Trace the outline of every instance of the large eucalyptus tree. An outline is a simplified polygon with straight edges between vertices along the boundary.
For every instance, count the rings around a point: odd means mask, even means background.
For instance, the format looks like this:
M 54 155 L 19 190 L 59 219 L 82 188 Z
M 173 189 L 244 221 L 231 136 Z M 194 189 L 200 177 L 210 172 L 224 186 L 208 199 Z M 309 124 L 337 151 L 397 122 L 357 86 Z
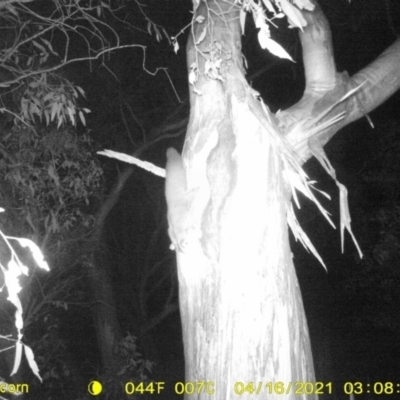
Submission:
M 331 386 L 304 387 L 302 383 L 315 381 L 308 329 L 289 244 L 288 225 L 296 237 L 318 257 L 317 253 L 295 219 L 291 202 L 296 202 L 296 190 L 300 191 L 316 203 L 323 214 L 329 218 L 314 196 L 312 186 L 300 166 L 314 155 L 338 184 L 341 201 L 341 234 L 345 227 L 352 235 L 345 188 L 336 180 L 335 173 L 322 148 L 341 128 L 365 115 L 394 93 L 400 87 L 400 40 L 396 41 L 374 62 L 353 76 L 336 72 L 329 24 L 316 0 L 193 0 L 193 16 L 187 48 L 187 63 L 189 76 L 191 111 L 182 157 L 174 150 L 168 150 L 166 190 L 171 239 L 177 255 L 180 292 L 180 306 L 183 330 L 186 382 L 211 382 L 189 398 L 208 399 L 210 391 L 215 390 L 215 399 L 230 399 L 243 390 L 242 399 L 253 399 L 252 389 L 269 398 L 318 398 L 315 392 L 330 393 Z M 241 43 L 246 11 L 253 14 L 261 45 L 284 57 L 284 51 L 269 37 L 268 22 L 283 12 L 292 25 L 299 27 L 307 85 L 302 100 L 287 110 L 273 115 L 246 81 Z

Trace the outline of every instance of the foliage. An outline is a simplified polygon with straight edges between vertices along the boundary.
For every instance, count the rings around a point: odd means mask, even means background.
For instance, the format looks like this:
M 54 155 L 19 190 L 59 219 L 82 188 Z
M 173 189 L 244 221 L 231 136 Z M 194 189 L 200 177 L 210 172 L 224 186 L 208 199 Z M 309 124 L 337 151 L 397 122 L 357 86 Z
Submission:
M 44 325 L 45 333 L 41 335 L 39 339 L 35 342 L 33 346 L 36 354 L 38 354 L 37 358 L 38 364 L 42 366 L 42 377 L 46 390 L 50 390 L 55 387 L 58 389 L 67 382 L 71 372 L 67 366 L 65 361 L 66 347 L 66 341 L 61 339 L 59 336 L 59 332 L 60 324 L 56 317 L 47 314 L 44 319 L 45 323 Z
M 261 47 L 268 50 L 273 54 L 281 58 L 292 59 L 280 45 L 271 39 L 271 35 L 269 27 L 270 24 L 274 25 L 273 19 L 287 17 L 289 23 L 289 27 L 297 27 L 301 29 L 307 25 L 306 21 L 299 10 L 304 9 L 310 11 L 314 10 L 314 5 L 308 0 L 294 0 L 292 5 L 288 0 L 264 0 L 260 1 L 254 0 L 244 0 L 239 3 L 244 5 L 241 11 L 240 19 L 243 35 L 245 31 L 245 12 L 251 12 L 254 20 L 255 26 L 259 29 L 258 38 Z M 272 14 L 272 17 L 267 16 Z
M 118 14 L 123 5 L 123 1 L 99 0 L 55 0 L 47 2 L 28 0 L 0 1 L 0 23 L 2 27 L 2 42 L 0 46 L 0 65 L 2 70 L 0 74 L 0 112 L 6 113 L 18 120 L 30 125 L 39 120 L 48 123 L 56 120 L 58 128 L 67 122 L 76 125 L 78 115 L 81 122 L 85 125 L 85 113 L 90 111 L 86 108 L 80 108 L 77 104 L 78 95 L 84 95 L 83 89 L 61 76 L 60 70 L 72 63 L 98 60 L 104 64 L 107 53 L 124 48 L 140 47 L 144 50 L 143 46 L 131 44 L 122 45 L 119 31 L 115 30 L 111 21 L 117 21 L 119 26 L 130 29 L 130 25 L 119 19 Z M 161 32 L 146 16 L 139 2 L 136 1 L 148 23 L 149 34 L 154 30 L 158 40 Z
M 92 225 L 93 219 L 87 212 L 90 200 L 99 189 L 101 183 L 102 171 L 98 163 L 91 155 L 90 146 L 92 142 L 88 134 L 76 135 L 73 130 L 65 129 L 61 131 L 43 130 L 42 136 L 22 125 L 21 127 L 14 126 L 10 132 L 2 134 L 2 143 L 0 150 L 4 156 L 0 163 L 0 174 L 5 185 L 6 193 L 2 192 L 2 197 L 6 197 L 13 206 L 11 210 L 16 218 L 25 222 L 34 234 L 43 236 L 65 232 L 78 224 L 88 227 Z
M 107 373 L 102 377 L 102 381 L 104 381 L 104 387 L 107 387 L 106 399 L 113 399 L 125 391 L 124 389 L 126 382 L 132 382 L 136 383 L 145 382 L 149 382 L 149 373 L 151 373 L 154 366 L 154 363 L 148 360 L 143 359 L 137 348 L 136 341 L 137 339 L 128 332 L 127 335 L 118 342 L 114 349 L 116 365 L 109 369 Z
M 77 398 L 77 392 L 84 392 L 79 384 L 81 381 L 75 364 L 69 355 L 71 350 L 69 341 L 65 337 L 63 330 L 62 314 L 57 314 L 53 308 L 45 316 L 37 325 L 35 330 L 34 339 L 30 337 L 37 361 L 41 368 L 43 383 L 35 381 L 31 383 L 30 388 L 33 396 L 37 393 L 37 397 L 32 397 L 42 400 L 47 400 L 58 399 L 56 400 Z M 82 370 L 91 368 L 86 359 L 82 356 L 79 361 L 79 368 Z M 88 373 L 81 378 L 85 379 Z
M 7 251 L 2 253 L 2 257 L 11 255 L 7 268 L 1 264 L 8 290 L 9 298 L 16 308 L 17 339 L 9 338 L 17 343 L 17 356 L 13 372 L 17 371 L 24 350 L 32 370 L 39 376 L 39 372 L 30 349 L 21 342 L 23 325 L 38 358 L 39 366 L 52 371 L 50 376 L 54 375 L 54 368 L 60 368 L 50 363 L 41 363 L 47 351 L 43 354 L 37 340 L 31 331 L 31 326 L 44 312 L 48 313 L 54 312 L 54 306 L 67 296 L 77 295 L 75 280 L 62 274 L 64 265 L 74 266 L 79 260 L 72 251 L 66 252 L 67 245 L 60 242 L 73 234 L 77 241 L 77 230 L 90 229 L 93 225 L 94 220 L 90 213 L 91 201 L 99 190 L 102 180 L 102 170 L 91 154 L 90 148 L 92 141 L 87 133 L 77 135 L 71 128 L 60 131 L 43 128 L 38 132 L 23 125 L 14 125 L 12 129 L 1 133 L 1 141 L 0 150 L 3 156 L 0 162 L 0 177 L 2 189 L 0 196 L 1 203 L 8 209 L 0 222 L 3 230 L 33 238 L 50 257 L 49 249 L 53 260 L 57 260 L 57 264 L 51 274 L 44 281 L 33 271 L 28 276 L 28 268 L 18 259 L 17 252 L 8 242 L 19 243 L 20 248 L 29 246 L 38 262 L 46 265 L 40 257 L 39 248 L 30 241 L 1 234 Z M 21 284 L 25 287 L 20 300 L 17 295 L 21 289 L 19 279 L 20 275 L 26 275 Z M 45 335 L 39 338 L 50 346 L 57 343 Z M 2 303 L 2 310 L 5 311 L 6 305 Z M 44 378 L 49 379 L 46 369 Z M 5 322 L 2 317 L 2 324 L 5 328 Z
M 16 348 L 14 366 L 11 375 L 15 374 L 19 368 L 22 356 L 22 352 L 24 352 L 30 367 L 34 374 L 41 380 L 38 367 L 35 360 L 31 348 L 22 342 L 23 335 L 22 331 L 24 327 L 23 316 L 23 310 L 19 294 L 22 288 L 20 284 L 20 275 L 28 275 L 28 267 L 20 260 L 11 243 L 14 241 L 19 243 L 22 247 L 26 247 L 31 251 L 32 257 L 40 268 L 49 271 L 48 263 L 43 260 L 43 255 L 37 245 L 28 239 L 6 236 L 0 229 L 0 235 L 2 243 L 9 251 L 10 257 L 6 265 L 4 258 L 0 258 L 0 267 L 4 277 L 4 286 L 6 286 L 8 294 L 8 301 L 13 304 L 16 309 L 15 314 L 15 326 L 17 330 L 17 338 L 13 338 L 9 335 L 1 337 L 16 344 L 7 349 Z M 2 287 L 0 291 L 4 288 Z
M 302 30 L 307 24 L 300 10 L 304 9 L 309 11 L 313 10 L 315 6 L 308 0 L 294 0 L 291 2 L 288 0 L 235 0 L 235 6 L 240 8 L 240 23 L 243 36 L 245 31 L 246 16 L 248 12 L 252 15 L 256 28 L 259 29 L 258 36 L 259 45 L 264 49 L 268 49 L 275 56 L 293 61 L 290 55 L 275 41 L 271 38 L 270 25 L 275 26 L 274 20 L 286 17 L 289 23 L 289 27 L 296 27 Z M 195 13 L 190 25 L 180 31 L 177 35 L 172 37 L 172 43 L 176 53 L 179 49 L 178 37 L 189 27 L 191 28 L 191 33 L 196 50 L 196 61 L 190 65 L 189 82 L 193 87 L 194 93 L 201 94 L 195 85 L 199 78 L 199 74 L 203 74 L 210 79 L 215 79 L 224 80 L 220 70 L 222 61 L 232 58 L 230 52 L 225 51 L 220 43 L 213 38 L 213 28 L 208 23 L 211 11 L 206 9 L 204 15 Z M 204 41 L 207 36 L 209 46 L 200 50 L 199 45 Z M 204 71 L 200 70 L 199 56 L 205 59 Z M 204 25 L 199 34 L 197 34 L 194 29 L 196 25 Z M 201 1 L 197 0 L 197 8 Z
M 39 118 L 41 123 L 45 118 L 47 126 L 56 119 L 57 123 L 57 128 L 68 121 L 74 126 L 76 125 L 76 114 L 78 113 L 79 118 L 83 125 L 87 125 L 84 114 L 91 111 L 86 108 L 79 108 L 76 103 L 79 94 L 84 95 L 83 89 L 79 86 L 75 86 L 69 81 L 54 73 L 42 73 L 41 75 L 31 77 L 26 79 L 25 87 L 21 98 L 20 111 L 20 115 L 16 118 L 27 124 L 36 122 L 35 117 Z

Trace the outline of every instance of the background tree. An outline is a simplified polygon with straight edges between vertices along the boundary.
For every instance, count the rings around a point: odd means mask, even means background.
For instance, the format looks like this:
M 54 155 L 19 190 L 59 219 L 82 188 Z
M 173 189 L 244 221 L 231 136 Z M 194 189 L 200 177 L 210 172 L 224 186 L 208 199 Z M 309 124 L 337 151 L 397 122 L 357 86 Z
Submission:
M 24 280 L 21 300 L 23 312 L 25 340 L 32 345 L 42 371 L 42 376 L 48 387 L 52 386 L 51 380 L 67 379 L 70 372 L 62 360 L 65 343 L 58 335 L 57 328 L 60 324 L 62 309 L 68 316 L 75 307 L 87 302 L 82 279 L 86 279 L 84 255 L 87 251 L 93 219 L 89 212 L 89 204 L 98 197 L 101 183 L 102 171 L 97 162 L 93 159 L 89 148 L 91 141 L 86 133 L 77 138 L 72 128 L 59 131 L 53 129 L 30 129 L 24 126 L 2 131 L 2 150 L 3 158 L 0 163 L 1 191 L 1 201 L 7 210 L 1 221 L 2 230 L 13 236 L 25 236 L 39 244 L 52 268 L 51 273 L 44 275 L 34 268 Z M 11 331 L 11 323 L 9 319 L 10 307 L 3 303 L 2 314 L 2 330 Z M 12 371 L 13 349 L 9 349 L 9 354 L 3 354 L 5 360 L 8 360 L 8 374 Z M 19 379 L 23 381 L 24 371 L 20 371 Z
M 120 4 L 103 2 L 42 2 L 18 1 L 0 5 L 3 30 L 0 64 L 2 68 L 1 91 L 2 111 L 5 115 L 2 119 L 2 202 L 9 209 L 2 226 L 14 234 L 22 232 L 34 240 L 54 264 L 50 278 L 44 280 L 33 273 L 25 284 L 23 304 L 25 311 L 25 337 L 33 342 L 41 365 L 47 390 L 52 390 L 52 382 L 62 379 L 66 387 L 71 387 L 71 369 L 63 358 L 68 351 L 65 341 L 59 334 L 64 316 L 57 315 L 57 308 L 66 310 L 91 304 L 98 307 L 97 298 L 101 299 L 102 309 L 93 315 L 97 317 L 99 348 L 103 351 L 103 366 L 116 364 L 119 373 L 122 367 L 113 358 L 138 362 L 136 348 L 131 335 L 122 335 L 116 322 L 113 298 L 106 285 L 95 285 L 109 280 L 98 278 L 103 269 L 91 261 L 97 244 L 99 221 L 95 221 L 93 213 L 99 200 L 102 171 L 89 149 L 90 139 L 87 132 L 77 132 L 75 128 L 78 121 L 85 125 L 89 109 L 77 106 L 77 98 L 84 95 L 82 88 L 73 84 L 65 75 L 65 67 L 76 63 L 91 62 L 90 67 L 105 66 L 105 55 L 116 50 L 137 47 L 133 44 L 121 44 L 121 34 L 135 28 L 119 19 Z M 86 280 L 93 283 L 93 297 L 88 296 L 84 282 Z M 119 333 L 115 341 L 110 340 L 109 326 Z M 125 369 L 130 375 L 139 369 L 136 364 Z M 108 325 L 101 324 L 105 309 Z M 12 365 L 8 362 L 6 374 L 12 371 Z M 149 20 L 147 26 L 158 31 Z M 47 328 L 40 327 L 44 320 L 48 323 Z M 105 359 L 106 354 L 112 354 L 113 359 Z M 5 330 L 10 325 L 5 323 L 1 325 Z M 152 365 L 143 363 L 147 370 Z M 93 279 L 87 279 L 89 271 Z M 146 49 L 138 44 L 142 52 Z M 74 127 L 65 128 L 68 123 Z

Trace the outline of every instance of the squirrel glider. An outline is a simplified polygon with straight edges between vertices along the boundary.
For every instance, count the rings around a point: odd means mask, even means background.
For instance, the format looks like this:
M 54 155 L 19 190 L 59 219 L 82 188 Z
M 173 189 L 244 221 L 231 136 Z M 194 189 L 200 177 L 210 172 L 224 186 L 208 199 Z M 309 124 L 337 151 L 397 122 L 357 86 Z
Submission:
M 186 174 L 181 155 L 173 148 L 167 149 L 166 182 L 165 191 L 168 210 L 167 214 L 169 227 L 168 232 L 172 243 L 169 249 L 184 252 L 187 248 L 194 230 L 193 209 L 195 196 L 197 191 L 193 190 L 187 191 Z

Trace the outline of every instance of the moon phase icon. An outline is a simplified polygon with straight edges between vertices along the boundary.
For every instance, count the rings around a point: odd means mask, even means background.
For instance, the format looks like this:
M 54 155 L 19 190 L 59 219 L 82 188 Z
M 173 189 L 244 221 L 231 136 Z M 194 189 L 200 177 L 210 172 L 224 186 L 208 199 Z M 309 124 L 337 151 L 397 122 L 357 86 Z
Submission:
M 88 387 L 88 391 L 91 395 L 95 396 L 99 395 L 102 391 L 102 385 L 100 382 L 96 381 L 93 381 L 89 383 Z

